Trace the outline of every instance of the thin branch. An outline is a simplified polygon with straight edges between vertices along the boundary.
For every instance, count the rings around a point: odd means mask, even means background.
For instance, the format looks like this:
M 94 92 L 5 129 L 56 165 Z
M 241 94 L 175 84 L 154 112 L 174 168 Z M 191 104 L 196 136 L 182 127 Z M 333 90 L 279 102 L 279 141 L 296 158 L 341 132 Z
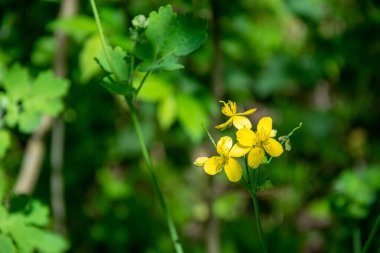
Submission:
M 17 194 L 26 194 L 30 195 L 34 190 L 37 179 L 39 176 L 42 163 L 45 154 L 44 137 L 50 129 L 52 125 L 52 118 L 47 116 L 43 118 L 41 123 L 39 127 L 28 140 L 22 163 L 21 168 L 14 187 L 13 192 Z
M 64 152 L 64 121 L 59 117 L 54 120 L 52 132 L 51 151 L 51 176 L 50 180 L 51 198 L 52 211 L 54 218 L 54 229 L 60 234 L 65 235 L 67 231 L 66 224 L 66 213 L 64 193 L 64 181 L 62 169 L 63 168 Z M 56 49 L 54 57 L 53 69 L 56 75 L 62 77 L 66 77 L 68 70 L 67 64 L 68 46 L 68 38 L 66 34 L 60 31 L 56 31 L 54 35 L 56 43 Z M 78 11 L 78 0 L 63 0 L 60 7 L 59 18 L 65 18 L 74 16 Z

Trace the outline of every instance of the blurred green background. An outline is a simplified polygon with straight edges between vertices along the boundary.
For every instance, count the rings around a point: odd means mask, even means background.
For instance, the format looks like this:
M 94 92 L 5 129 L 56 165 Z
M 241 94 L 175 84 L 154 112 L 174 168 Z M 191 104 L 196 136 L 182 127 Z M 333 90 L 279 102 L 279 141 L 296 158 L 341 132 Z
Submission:
M 170 1 L 104 0 L 97 3 L 108 41 L 127 50 L 131 49 L 128 27 L 133 16 L 146 14 L 170 3 L 178 13 L 191 12 L 208 20 L 209 28 L 207 42 L 183 62 L 186 68 L 172 73 L 156 73 L 149 78 L 139 96 L 138 107 L 145 137 L 153 157 L 158 177 L 177 226 L 186 252 L 201 253 L 216 253 L 259 252 L 260 248 L 250 196 L 239 183 L 229 183 L 223 172 L 212 178 L 191 164 L 198 155 L 213 155 L 212 147 L 201 125 L 205 123 L 210 128 L 224 120 L 219 113 L 219 99 L 237 101 L 240 110 L 257 107 L 258 111 L 250 118 L 256 123 L 265 114 L 272 117 L 279 136 L 287 134 L 302 121 L 304 126 L 292 137 L 292 149 L 263 169 L 264 177 L 270 178 L 274 187 L 260 192 L 263 229 L 271 252 L 353 252 L 353 238 L 358 234 L 365 241 L 380 210 L 380 135 L 378 130 L 380 121 L 380 3 L 369 0 L 257 0 L 220 1 L 216 0 Z M 26 0 L 12 1 L 0 0 L 0 82 L 4 71 L 17 62 L 27 67 L 34 74 L 52 67 L 54 56 L 58 51 L 53 36 L 53 31 L 62 30 L 70 37 L 67 58 L 67 78 L 72 82 L 62 115 L 65 125 L 65 141 L 63 174 L 67 217 L 67 235 L 73 253 L 88 252 L 173 252 L 165 221 L 143 162 L 138 143 L 129 115 L 114 96 L 99 85 L 102 75 L 94 59 L 101 49 L 89 1 L 79 1 L 77 14 L 71 19 L 57 19 L 61 2 L 54 0 Z M 0 178 L 10 191 L 16 180 L 29 136 L 13 128 L 11 147 L 1 165 Z M 33 196 L 50 206 L 50 164 L 51 136 L 44 138 L 47 152 Z M 375 239 L 370 252 L 380 252 L 380 241 Z M 215 139 L 221 136 L 221 132 L 213 131 Z

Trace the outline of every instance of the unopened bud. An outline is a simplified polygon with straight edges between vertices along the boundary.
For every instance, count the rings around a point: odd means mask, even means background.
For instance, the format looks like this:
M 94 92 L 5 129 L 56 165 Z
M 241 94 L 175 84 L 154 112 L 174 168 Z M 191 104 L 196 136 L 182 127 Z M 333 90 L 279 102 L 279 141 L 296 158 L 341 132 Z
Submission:
M 149 20 L 143 15 L 139 15 L 135 17 L 134 17 L 132 21 L 132 25 L 136 28 L 139 29 L 143 29 L 147 28 L 148 24 L 149 24 Z

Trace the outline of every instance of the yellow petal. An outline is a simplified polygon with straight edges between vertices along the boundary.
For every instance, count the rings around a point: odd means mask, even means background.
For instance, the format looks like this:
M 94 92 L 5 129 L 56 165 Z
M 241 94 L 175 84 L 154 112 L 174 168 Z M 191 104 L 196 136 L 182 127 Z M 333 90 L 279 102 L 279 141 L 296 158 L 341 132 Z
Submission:
M 232 123 L 232 118 L 230 118 L 230 120 L 229 118 L 227 122 L 226 120 L 226 122 L 216 126 L 214 127 L 217 129 L 223 130 L 229 127 Z
M 251 150 L 248 155 L 248 165 L 253 168 L 258 168 L 260 165 L 262 160 L 263 160 L 265 153 L 263 149 L 261 148 L 256 147 L 252 149 Z
M 193 165 L 194 163 L 194 165 L 199 167 L 204 166 L 204 165 L 209 158 L 207 157 L 199 157 L 194 161 Z
M 222 157 L 214 156 L 213 156 L 205 162 L 204 166 L 204 170 L 207 174 L 212 175 L 214 175 L 220 172 L 223 168 L 224 163 L 224 159 Z
M 283 148 L 281 144 L 279 142 L 272 138 L 269 138 L 264 146 L 265 149 L 268 154 L 274 157 L 276 157 L 280 156 L 283 152 Z
M 232 116 L 233 124 L 237 129 L 248 128 L 246 129 L 251 129 L 252 127 L 251 123 L 249 119 L 243 116 Z
M 247 147 L 243 146 L 238 143 L 236 144 L 232 147 L 232 148 L 229 153 L 229 157 L 239 157 L 243 156 L 248 153 L 251 148 L 252 147 Z
M 255 108 L 251 108 L 253 109 L 250 109 L 246 111 L 241 113 L 237 113 L 236 115 L 244 116 L 252 114 L 258 109 Z
M 237 107 L 235 102 L 229 101 L 228 102 L 228 103 L 223 102 L 225 101 L 219 101 L 224 104 L 224 105 L 221 110 L 222 113 L 227 116 L 231 117 L 236 114 L 236 111 Z
M 225 136 L 220 138 L 217 144 L 217 150 L 218 154 L 228 157 L 229 152 L 233 144 L 233 143 L 232 139 L 228 136 Z
M 240 180 L 242 176 L 242 169 L 239 163 L 236 159 L 230 158 L 229 158 L 225 166 L 225 172 L 228 178 L 231 182 L 236 182 Z
M 269 117 L 263 117 L 259 122 L 257 126 L 257 132 L 260 132 L 262 136 L 263 134 L 262 138 L 269 138 L 270 135 L 272 130 L 272 119 Z
M 239 130 L 238 130 L 236 134 L 237 136 L 237 140 L 241 146 L 250 147 L 254 146 L 254 145 L 256 141 L 256 135 L 253 131 L 249 129 L 244 128 Z

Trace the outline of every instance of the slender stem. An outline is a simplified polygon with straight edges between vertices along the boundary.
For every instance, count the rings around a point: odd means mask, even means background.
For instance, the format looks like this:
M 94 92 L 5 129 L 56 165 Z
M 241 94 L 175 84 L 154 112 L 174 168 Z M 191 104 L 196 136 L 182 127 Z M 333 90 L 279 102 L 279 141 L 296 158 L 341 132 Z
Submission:
M 179 238 L 172 218 L 167 207 L 167 205 L 162 192 L 159 185 L 155 172 L 153 168 L 153 164 L 146 145 L 144 141 L 143 133 L 142 132 L 140 123 L 138 119 L 137 114 L 135 107 L 130 99 L 126 98 L 126 100 L 130 109 L 132 119 L 140 145 L 141 150 L 149 172 L 154 188 L 159 200 L 160 205 L 164 212 L 167 220 L 167 223 L 173 244 L 177 253 L 184 253 L 181 243 L 179 242 Z
M 294 132 L 302 127 L 302 122 L 300 122 L 299 126 L 295 128 L 286 136 L 285 136 L 286 138 L 280 142 L 281 144 L 282 146 L 283 144 L 283 143 L 291 137 L 294 133 Z M 268 161 L 269 164 L 273 158 L 272 156 L 271 156 Z
M 205 130 L 210 140 L 215 148 L 217 148 L 217 146 L 212 136 L 205 125 L 203 123 L 202 126 Z
M 111 71 L 114 75 L 117 82 L 120 82 L 120 78 L 112 61 L 107 49 L 107 44 L 105 40 L 103 29 L 101 24 L 99 16 L 95 2 L 95 0 L 90 0 L 91 5 L 94 15 L 96 22 L 99 35 L 101 39 L 101 42 L 104 53 L 108 64 L 111 70 Z
M 356 226 L 353 231 L 353 252 L 356 253 L 360 253 L 361 251 L 361 234 L 359 226 Z
M 380 214 L 379 214 L 373 227 L 367 240 L 361 253 L 366 253 L 368 250 L 373 240 L 378 229 L 380 225 Z
M 264 253 L 267 253 L 267 248 L 263 235 L 261 224 L 260 216 L 259 203 L 257 197 L 257 186 L 256 181 L 257 175 L 257 171 L 255 171 L 255 173 L 252 177 L 249 171 L 247 161 L 247 156 L 245 156 L 245 168 L 246 168 L 249 185 L 250 186 L 249 190 L 251 194 L 253 206 L 254 206 L 255 216 L 257 229 L 259 234 L 259 237 L 262 249 Z
M 141 89 L 146 79 L 149 75 L 151 72 L 152 71 L 148 71 L 148 73 L 147 71 L 140 83 L 136 91 L 136 97 L 137 95 Z
M 165 214 L 170 234 L 176 253 L 182 253 L 184 252 L 181 244 L 172 218 L 167 207 L 163 194 L 161 190 L 155 173 L 153 168 L 153 164 L 146 145 L 144 141 L 144 138 L 139 120 L 138 118 L 136 109 L 131 98 L 125 97 L 127 103 L 130 109 L 131 116 L 134 126 L 140 145 L 141 150 L 146 164 L 157 196 L 161 207 Z M 94 0 L 90 0 L 92 8 L 95 18 L 102 45 L 106 58 L 111 70 L 115 77 L 116 82 L 120 83 L 120 77 L 119 77 L 108 53 L 107 46 L 104 36 L 102 27 L 96 6 L 95 2 Z M 148 75 L 147 73 L 140 84 L 139 89 L 145 81 Z M 130 84 L 134 81 L 132 76 L 129 80 Z

